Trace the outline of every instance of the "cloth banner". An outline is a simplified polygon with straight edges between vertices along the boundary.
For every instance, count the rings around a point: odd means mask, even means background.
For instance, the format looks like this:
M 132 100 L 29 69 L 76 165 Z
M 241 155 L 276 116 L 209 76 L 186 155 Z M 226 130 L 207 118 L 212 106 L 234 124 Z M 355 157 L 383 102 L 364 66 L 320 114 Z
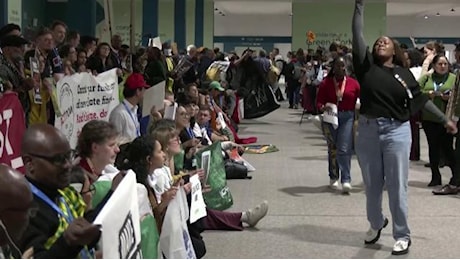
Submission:
M 19 100 L 17 93 L 13 92 L 6 92 L 0 98 L 0 163 L 4 163 L 21 172 L 24 173 L 23 163 L 21 155 L 21 149 L 22 139 L 26 128 L 23 108 Z
M 203 194 L 206 205 L 209 208 L 219 210 L 225 210 L 229 208 L 233 205 L 233 198 L 231 193 L 227 185 L 225 168 L 222 153 L 221 142 L 214 142 L 212 145 L 198 151 L 195 156 L 197 160 L 197 165 L 202 165 L 202 152 L 210 151 L 211 155 L 210 160 L 210 167 L 208 171 L 208 175 L 206 184 L 210 185 L 211 191 Z
M 326 110 L 323 114 L 323 122 L 327 123 L 332 124 L 333 128 L 336 129 L 337 129 L 339 124 L 338 119 L 338 110 L 337 105 L 330 103 L 328 103 L 324 106 L 331 108 L 331 110 Z
M 111 259 L 142 259 L 141 248 L 141 234 L 139 216 L 139 210 L 137 192 L 136 176 L 134 172 L 130 170 L 127 173 L 93 223 L 102 226 L 102 234 L 101 238 L 102 244 L 103 257 Z
M 184 189 L 181 187 L 178 191 L 175 198 L 169 202 L 165 216 L 160 237 L 160 248 L 166 259 L 196 259 L 196 257 L 192 242 L 188 231 L 187 222 L 189 215 L 189 211 L 186 197 Z
M 280 105 L 277 100 L 273 92 L 272 88 L 265 84 L 261 84 L 257 85 L 253 85 L 251 89 L 247 89 L 249 90 L 247 95 L 244 99 L 244 119 L 252 119 L 262 117 L 272 112 L 280 107 Z
M 95 77 L 88 73 L 80 73 L 65 77 L 57 83 L 56 89 L 58 105 L 61 116 L 56 118 L 55 123 L 55 127 L 62 131 L 69 141 L 72 148 L 76 148 L 77 139 L 82 127 L 88 122 L 92 120 L 103 120 L 108 121 L 110 113 L 119 103 L 118 88 L 118 78 L 116 72 L 116 68 L 112 70 L 102 73 Z

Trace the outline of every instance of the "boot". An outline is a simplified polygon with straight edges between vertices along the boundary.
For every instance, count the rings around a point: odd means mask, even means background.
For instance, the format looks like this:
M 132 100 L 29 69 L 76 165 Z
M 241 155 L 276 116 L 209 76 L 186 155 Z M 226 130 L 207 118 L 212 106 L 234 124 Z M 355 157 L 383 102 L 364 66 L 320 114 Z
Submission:
M 439 186 L 437 185 L 442 185 L 442 182 L 440 173 L 433 173 L 432 176 L 432 178 L 429 184 L 428 183 L 428 187 Z

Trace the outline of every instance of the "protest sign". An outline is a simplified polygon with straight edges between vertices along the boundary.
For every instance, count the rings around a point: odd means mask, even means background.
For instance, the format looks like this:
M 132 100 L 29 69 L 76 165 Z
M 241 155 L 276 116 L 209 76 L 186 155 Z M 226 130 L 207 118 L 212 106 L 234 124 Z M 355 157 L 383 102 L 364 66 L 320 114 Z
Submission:
M 204 201 L 202 193 L 202 189 L 201 182 L 200 182 L 198 174 L 194 175 L 190 177 L 190 182 L 192 187 L 191 194 L 190 218 L 190 223 L 193 223 L 207 215 L 205 202 Z
M 108 121 L 109 116 L 114 107 L 119 104 L 118 87 L 118 78 L 115 69 L 108 71 L 100 74 L 96 77 L 88 73 L 81 73 L 70 76 L 66 76 L 57 83 L 56 92 L 58 105 L 61 115 L 60 117 L 56 117 L 55 123 L 55 127 L 62 131 L 69 141 L 71 146 L 75 149 L 78 136 L 83 126 L 88 122 L 92 120 L 103 120 Z
M 139 209 L 137 195 L 137 191 L 136 176 L 134 172 L 129 170 L 99 214 L 94 221 L 94 225 L 101 225 L 102 229 L 102 237 L 101 235 L 103 257 L 111 259 L 138 259 L 142 258 L 141 253 L 141 236 L 139 216 Z
M 327 123 L 332 124 L 333 128 L 336 129 L 337 129 L 339 124 L 338 119 L 338 110 L 337 105 L 331 103 L 327 103 L 325 106 L 330 108 L 330 110 L 325 110 L 323 114 L 323 122 Z
M 186 56 L 183 56 L 179 61 L 172 72 L 172 74 L 178 75 L 177 76 L 178 78 L 182 77 L 193 65 L 193 63 L 188 60 Z
M 155 106 L 157 110 L 161 110 L 164 106 L 163 102 L 165 97 L 165 81 L 163 81 L 149 88 L 145 91 L 143 100 L 142 109 L 142 115 L 143 117 L 148 116 L 151 114 L 151 110 L 153 106 Z
M 8 165 L 24 173 L 22 157 L 21 156 L 21 150 L 22 138 L 26 129 L 25 124 L 24 112 L 21 104 L 18 98 L 17 93 L 13 92 L 9 92 L 3 94 L 0 98 L 0 162 Z

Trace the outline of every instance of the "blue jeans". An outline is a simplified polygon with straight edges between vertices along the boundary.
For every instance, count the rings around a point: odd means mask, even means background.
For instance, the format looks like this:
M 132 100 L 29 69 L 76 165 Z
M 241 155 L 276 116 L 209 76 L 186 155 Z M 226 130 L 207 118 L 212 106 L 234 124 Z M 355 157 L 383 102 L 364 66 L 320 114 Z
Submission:
M 339 127 L 335 130 L 332 125 L 328 123 L 323 123 L 323 129 L 328 145 L 329 176 L 331 180 L 338 180 L 341 176 L 341 183 L 351 182 L 351 177 L 350 173 L 351 165 L 351 161 L 353 150 L 353 126 L 355 113 L 352 111 L 348 111 L 338 112 Z
M 410 236 L 410 232 L 407 221 L 408 213 L 407 193 L 408 183 L 409 158 L 411 143 L 411 133 L 409 121 L 405 122 L 401 122 L 393 119 L 383 118 L 370 119 L 362 114 L 359 119 L 355 148 L 358 159 L 362 172 L 363 179 L 365 186 L 367 203 L 366 204 L 368 220 L 372 229 L 377 230 L 383 227 L 384 220 L 384 216 L 382 212 L 382 197 L 383 189 L 385 182 L 388 191 L 389 201 L 389 205 L 393 222 L 393 236 L 395 240 L 409 240 Z

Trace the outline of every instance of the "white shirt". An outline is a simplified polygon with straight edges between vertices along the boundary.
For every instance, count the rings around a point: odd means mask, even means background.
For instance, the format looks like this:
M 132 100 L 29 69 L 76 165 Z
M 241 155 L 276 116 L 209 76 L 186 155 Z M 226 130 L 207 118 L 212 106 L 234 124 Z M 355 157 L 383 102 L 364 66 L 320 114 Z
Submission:
M 125 100 L 123 100 L 120 104 L 115 107 L 110 114 L 109 122 L 113 124 L 120 135 L 120 137 L 125 138 L 130 142 L 134 140 L 138 136 L 140 136 L 140 124 L 138 120 L 137 113 L 138 105 L 133 106 L 132 104 Z
M 148 183 L 150 187 L 154 190 L 158 205 L 160 202 L 161 204 L 161 198 L 162 194 L 170 189 L 173 183 L 173 180 L 171 172 L 169 167 L 165 166 L 161 168 L 155 169 L 153 173 L 148 176 Z

